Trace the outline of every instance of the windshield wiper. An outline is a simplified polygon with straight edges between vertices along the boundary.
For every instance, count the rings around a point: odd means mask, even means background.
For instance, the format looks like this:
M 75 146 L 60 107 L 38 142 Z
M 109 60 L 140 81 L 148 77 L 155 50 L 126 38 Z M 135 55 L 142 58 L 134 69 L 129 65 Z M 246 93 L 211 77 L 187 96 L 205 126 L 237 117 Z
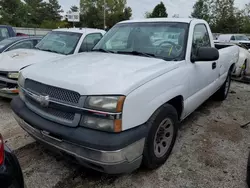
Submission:
M 45 51 L 55 53 L 60 53 L 54 50 L 46 49 L 36 48 L 42 51 Z
M 117 51 L 118 54 L 122 54 L 135 55 L 148 57 L 152 57 L 155 58 L 156 56 L 154 54 L 142 52 L 136 51 Z
M 101 49 L 94 49 L 90 51 L 94 51 L 99 52 L 110 53 L 115 53 L 115 52 L 103 49 L 104 48 L 99 48 Z

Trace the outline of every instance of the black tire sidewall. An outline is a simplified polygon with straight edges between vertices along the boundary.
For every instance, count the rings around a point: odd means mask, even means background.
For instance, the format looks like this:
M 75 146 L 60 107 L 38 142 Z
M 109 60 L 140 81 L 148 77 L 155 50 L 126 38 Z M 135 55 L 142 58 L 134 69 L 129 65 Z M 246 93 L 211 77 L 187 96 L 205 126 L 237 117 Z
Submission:
M 231 85 L 231 73 L 229 73 L 225 82 L 224 87 L 224 99 L 226 99 L 229 93 Z M 227 79 L 229 79 L 229 86 L 227 87 L 229 87 L 227 92 L 225 95 L 226 85 Z
M 145 166 L 151 169 L 153 169 L 158 167 L 165 163 L 171 153 L 175 143 L 177 137 L 178 129 L 178 115 L 174 107 L 170 105 L 166 104 L 153 115 L 148 122 L 148 124 L 150 128 L 148 135 L 146 139 L 143 157 L 143 162 Z M 154 149 L 154 141 L 155 135 L 160 124 L 165 118 L 169 118 L 172 121 L 174 128 L 172 140 L 167 152 L 164 156 L 159 158 L 155 156 Z
M 225 81 L 221 87 L 214 95 L 214 99 L 220 101 L 222 101 L 226 99 L 229 93 L 231 85 L 231 71 L 230 71 L 227 76 Z M 229 80 L 229 88 L 227 92 L 228 93 L 225 93 L 226 87 L 226 83 L 228 78 Z

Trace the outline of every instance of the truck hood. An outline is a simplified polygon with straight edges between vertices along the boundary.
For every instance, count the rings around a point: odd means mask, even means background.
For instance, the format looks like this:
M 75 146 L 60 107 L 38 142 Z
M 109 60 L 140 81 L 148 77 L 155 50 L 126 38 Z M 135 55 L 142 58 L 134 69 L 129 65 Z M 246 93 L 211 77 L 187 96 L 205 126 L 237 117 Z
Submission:
M 116 94 L 121 95 L 126 95 L 147 82 L 178 67 L 178 62 L 172 62 L 154 58 L 135 56 L 127 55 L 111 54 L 95 52 L 91 52 L 87 53 L 84 53 L 69 57 L 70 56 L 55 61 L 44 64 L 37 64 L 24 69 L 22 72 L 24 77 L 49 85 L 76 91 L 82 95 L 112 95 Z
M 35 63 L 44 62 L 48 60 L 57 59 L 55 58 L 63 57 L 64 55 L 48 52 L 39 50 L 31 49 L 19 49 L 11 51 L 10 51 L 0 54 L 0 71 L 18 71 L 22 68 Z

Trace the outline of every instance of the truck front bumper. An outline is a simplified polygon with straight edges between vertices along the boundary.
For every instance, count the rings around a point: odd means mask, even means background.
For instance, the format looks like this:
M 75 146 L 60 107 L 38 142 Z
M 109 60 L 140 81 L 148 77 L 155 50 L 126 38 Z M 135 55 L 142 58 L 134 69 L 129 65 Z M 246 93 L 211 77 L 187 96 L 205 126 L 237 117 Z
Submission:
M 1 88 L 0 91 L 0 97 L 8 98 L 12 99 L 13 97 L 17 96 L 19 92 L 17 88 Z
M 54 151 L 57 151 L 63 155 L 72 159 L 89 168 L 109 174 L 116 174 L 129 173 L 140 167 L 142 160 L 142 156 L 144 148 L 145 138 L 144 132 L 146 133 L 144 125 L 140 126 L 139 130 L 134 130 L 131 135 L 131 130 L 116 134 L 112 134 L 84 128 L 78 128 L 82 133 L 80 137 L 81 141 L 75 141 L 68 139 L 59 131 L 54 131 L 50 129 L 43 128 L 38 124 L 47 122 L 48 128 L 54 125 L 56 130 L 59 130 L 66 129 L 65 135 L 71 136 L 77 138 L 77 134 L 72 132 L 72 129 L 74 132 L 76 128 L 67 127 L 62 125 L 56 124 L 44 119 L 30 111 L 21 100 L 18 96 L 10 103 L 15 114 L 15 118 L 22 128 L 38 141 L 47 146 Z M 32 123 L 34 118 L 37 123 L 36 125 Z M 28 121 L 27 116 L 30 116 L 32 120 Z M 60 129 L 56 126 L 62 127 Z M 109 137 L 106 137 L 107 133 Z
M 12 98 L 18 95 L 18 88 L 17 81 L 15 80 L 10 79 L 0 76 L 0 97 L 8 98 Z

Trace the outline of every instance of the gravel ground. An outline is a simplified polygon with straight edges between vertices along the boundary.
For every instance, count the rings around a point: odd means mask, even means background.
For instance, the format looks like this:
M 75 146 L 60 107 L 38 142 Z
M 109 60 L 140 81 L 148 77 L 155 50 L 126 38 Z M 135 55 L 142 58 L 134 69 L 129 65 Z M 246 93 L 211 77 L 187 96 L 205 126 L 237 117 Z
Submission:
M 18 157 L 22 167 L 27 188 L 102 188 L 124 188 L 130 187 L 163 188 L 246 188 L 245 179 L 247 158 L 250 147 L 250 125 L 241 129 L 241 125 L 250 122 L 250 85 L 239 83 L 233 83 L 230 94 L 227 100 L 221 103 L 209 100 L 181 124 L 178 138 L 172 154 L 167 162 L 160 168 L 154 171 L 148 171 L 144 169 L 140 169 L 131 174 L 120 176 L 110 176 L 84 168 L 76 164 L 74 164 L 48 151 L 26 134 L 17 124 L 12 116 L 8 100 L 0 99 L 0 131 L 3 135 L 7 144 L 14 150 Z

